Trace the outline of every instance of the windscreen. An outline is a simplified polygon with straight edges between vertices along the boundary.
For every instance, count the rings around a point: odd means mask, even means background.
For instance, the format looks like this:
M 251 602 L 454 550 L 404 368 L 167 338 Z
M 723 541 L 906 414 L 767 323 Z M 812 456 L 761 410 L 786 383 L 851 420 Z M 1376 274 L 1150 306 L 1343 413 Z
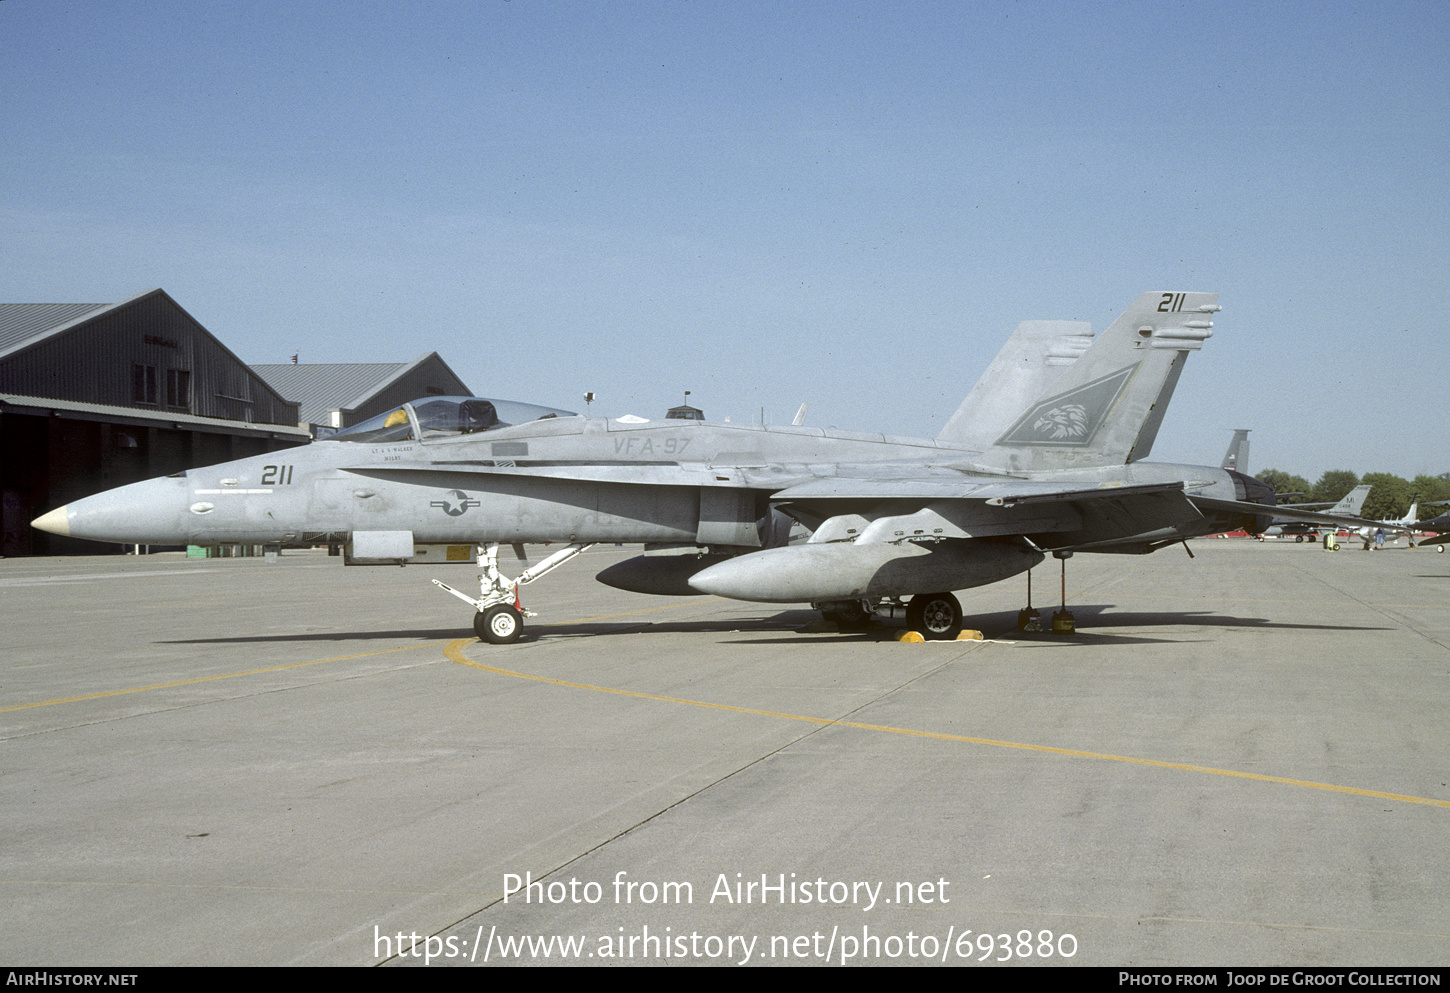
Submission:
M 403 407 L 399 407 L 342 430 L 331 436 L 330 440 L 369 443 L 395 442 L 413 440 L 414 435 L 411 421 Z
M 512 401 L 471 397 L 441 396 L 420 399 L 338 432 L 330 440 L 373 443 L 415 440 L 414 422 L 423 439 L 473 434 L 545 418 L 577 416 L 571 411 Z
M 446 436 L 471 434 L 547 418 L 576 416 L 569 411 L 513 401 L 472 397 L 429 397 L 411 403 L 424 439 Z

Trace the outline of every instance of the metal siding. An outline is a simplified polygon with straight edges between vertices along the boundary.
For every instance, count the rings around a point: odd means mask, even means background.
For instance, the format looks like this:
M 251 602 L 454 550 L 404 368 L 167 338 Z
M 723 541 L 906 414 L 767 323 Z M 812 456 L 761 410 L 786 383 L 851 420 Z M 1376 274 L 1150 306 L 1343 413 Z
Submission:
M 155 411 L 184 411 L 200 416 L 252 423 L 294 426 L 298 423 L 295 405 L 286 402 L 160 290 L 116 308 L 0 361 L 0 391 Z M 158 403 L 134 403 L 132 389 L 134 364 L 157 369 Z M 170 408 L 166 403 L 166 370 L 187 370 L 190 374 L 190 402 L 187 408 Z M 176 345 L 146 342 L 147 335 Z

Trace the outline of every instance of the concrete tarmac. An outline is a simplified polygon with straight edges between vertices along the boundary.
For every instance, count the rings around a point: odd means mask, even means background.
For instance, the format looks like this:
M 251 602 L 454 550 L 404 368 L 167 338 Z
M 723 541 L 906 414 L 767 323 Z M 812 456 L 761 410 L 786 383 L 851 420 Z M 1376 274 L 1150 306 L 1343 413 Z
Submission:
M 520 644 L 492 648 L 472 639 L 467 607 L 427 583 L 432 576 L 471 589 L 474 567 L 348 568 L 320 553 L 285 553 L 280 559 L 188 560 L 177 555 L 0 560 L 0 959 L 15 965 L 613 963 L 967 963 L 1074 965 L 1445 965 L 1450 958 L 1450 734 L 1450 556 L 1399 547 L 1377 552 L 1219 538 L 1142 557 L 1077 555 L 1067 565 L 1076 636 L 1018 635 L 1024 578 L 961 594 L 985 642 L 899 644 L 889 623 L 858 634 L 813 630 L 814 612 L 712 599 L 639 597 L 595 584 L 593 574 L 636 549 L 596 549 L 523 591 L 536 617 Z M 1033 573 L 1035 604 L 1048 616 L 1059 598 L 1053 562 Z

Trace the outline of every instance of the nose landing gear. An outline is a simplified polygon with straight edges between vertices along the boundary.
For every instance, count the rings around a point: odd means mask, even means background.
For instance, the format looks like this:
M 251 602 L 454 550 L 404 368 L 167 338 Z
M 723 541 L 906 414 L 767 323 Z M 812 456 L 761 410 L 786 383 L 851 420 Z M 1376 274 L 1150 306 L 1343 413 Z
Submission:
M 505 644 L 515 642 L 523 631 L 523 613 L 521 608 L 507 604 L 498 604 L 474 615 L 473 624 L 474 629 L 479 638 L 493 644 Z
M 477 546 L 477 561 L 482 571 L 480 575 L 481 596 L 474 598 L 438 580 L 432 580 L 433 584 L 476 608 L 472 626 L 479 638 L 493 644 L 507 644 L 517 641 L 523 630 L 523 618 L 537 616 L 522 606 L 517 589 L 539 578 L 578 555 L 594 543 L 572 543 L 520 574 L 517 579 L 509 580 L 500 573 L 497 566 L 498 542 Z M 522 546 L 516 546 L 522 559 Z

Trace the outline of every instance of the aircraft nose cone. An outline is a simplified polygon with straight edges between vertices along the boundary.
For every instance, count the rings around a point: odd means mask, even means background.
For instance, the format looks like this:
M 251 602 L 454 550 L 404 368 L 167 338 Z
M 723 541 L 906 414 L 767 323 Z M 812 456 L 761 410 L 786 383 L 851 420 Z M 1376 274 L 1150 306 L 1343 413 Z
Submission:
M 52 510 L 31 522 L 32 527 L 54 534 L 64 536 L 70 536 L 69 516 L 67 505 Z
M 33 524 L 36 528 L 63 536 L 121 543 L 156 544 L 183 544 L 189 539 L 182 518 L 186 510 L 187 495 L 183 479 L 159 478 L 135 483 L 71 502 L 36 519 Z

